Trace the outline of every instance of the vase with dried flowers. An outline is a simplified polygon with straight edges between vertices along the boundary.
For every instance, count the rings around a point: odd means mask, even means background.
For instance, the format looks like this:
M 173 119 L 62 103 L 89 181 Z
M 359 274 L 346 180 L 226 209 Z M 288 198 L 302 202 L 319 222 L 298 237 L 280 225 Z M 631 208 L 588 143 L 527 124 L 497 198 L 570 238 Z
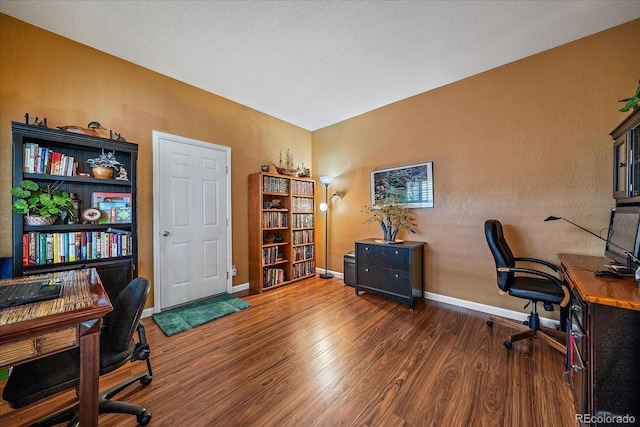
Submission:
M 406 205 L 399 203 L 395 203 L 389 200 L 383 200 L 376 205 L 365 207 L 363 212 L 370 215 L 364 223 L 379 223 L 383 233 L 383 242 L 392 243 L 396 242 L 396 238 L 399 231 L 404 230 L 415 234 L 413 227 L 417 226 Z

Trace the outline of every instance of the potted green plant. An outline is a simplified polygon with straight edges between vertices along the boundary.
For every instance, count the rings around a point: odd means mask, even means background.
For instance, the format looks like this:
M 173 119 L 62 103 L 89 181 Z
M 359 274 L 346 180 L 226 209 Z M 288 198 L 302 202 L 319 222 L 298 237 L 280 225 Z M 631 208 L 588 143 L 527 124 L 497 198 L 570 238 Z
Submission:
M 625 106 L 618 111 L 622 112 L 626 112 L 630 110 L 634 110 L 635 111 L 640 105 L 640 82 L 639 80 L 639 85 L 635 93 L 632 97 L 625 99 L 624 99 L 619 102 L 626 102 Z
M 412 218 L 406 205 L 401 203 L 396 203 L 389 200 L 384 200 L 373 206 L 365 207 L 364 212 L 370 216 L 364 223 L 379 223 L 383 233 L 383 242 L 395 243 L 397 235 L 400 230 L 405 230 L 412 233 L 416 232 L 411 228 L 416 226 Z
M 61 184 L 50 184 L 42 187 L 30 180 L 22 180 L 19 187 L 15 187 L 11 189 L 11 193 L 16 199 L 13 204 L 13 210 L 17 213 L 25 215 L 24 220 L 26 225 L 52 225 L 59 216 L 63 220 L 68 216 L 75 217 L 75 209 L 72 199 L 68 193 L 58 189 Z
M 104 148 L 101 154 L 97 157 L 92 159 L 88 159 L 87 162 L 92 168 L 92 173 L 95 178 L 104 179 L 109 179 L 113 176 L 114 170 L 119 170 L 119 167 L 124 165 L 115 158 L 115 151 L 105 153 Z

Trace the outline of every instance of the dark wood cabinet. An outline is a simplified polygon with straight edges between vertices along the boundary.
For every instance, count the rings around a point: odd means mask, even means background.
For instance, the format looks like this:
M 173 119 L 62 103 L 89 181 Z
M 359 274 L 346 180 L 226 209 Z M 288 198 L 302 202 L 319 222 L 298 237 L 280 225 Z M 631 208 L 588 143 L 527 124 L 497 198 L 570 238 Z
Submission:
M 614 129 L 610 134 L 614 141 L 613 150 L 613 195 L 618 203 L 640 203 L 640 109 L 633 112 Z
M 594 276 L 593 272 L 609 261 L 604 257 L 559 254 L 563 269 L 572 293 L 572 297 L 567 325 L 567 357 L 569 377 L 575 398 L 577 419 L 583 425 L 610 425 L 603 417 L 633 417 L 636 421 L 640 420 L 640 319 L 640 292 L 632 278 L 621 279 L 608 279 Z M 591 422 L 585 417 L 594 417 L 603 421 Z
M 93 267 L 97 270 L 110 297 L 115 298 L 123 287 L 136 276 L 137 255 L 136 194 L 138 144 L 13 122 L 12 127 L 13 151 L 13 186 L 18 186 L 22 180 L 32 180 L 41 186 L 51 184 L 56 185 L 60 190 L 77 194 L 79 213 L 86 208 L 93 208 L 98 197 L 103 203 L 100 207 L 113 215 L 94 222 L 84 221 L 80 218 L 73 222 L 58 220 L 52 225 L 25 225 L 21 214 L 13 213 L 13 250 L 12 273 L 14 277 Z M 112 152 L 127 172 L 126 179 L 104 179 L 93 178 L 87 160 L 97 157 L 103 152 Z M 61 256 L 53 258 L 43 252 L 48 238 Z M 62 159 L 70 163 L 65 171 L 60 168 L 51 168 L 55 158 Z M 76 246 L 78 239 L 86 254 Z M 111 203 L 117 200 L 127 200 L 119 203 Z M 123 215 L 116 218 L 115 212 Z M 90 238 L 92 243 L 90 249 L 88 243 Z
M 423 272 L 424 242 L 404 242 L 397 244 L 379 243 L 374 238 L 355 242 L 356 250 L 356 283 L 355 292 L 357 296 L 362 291 L 373 292 L 393 298 L 407 304 L 413 310 L 415 300 L 423 298 Z

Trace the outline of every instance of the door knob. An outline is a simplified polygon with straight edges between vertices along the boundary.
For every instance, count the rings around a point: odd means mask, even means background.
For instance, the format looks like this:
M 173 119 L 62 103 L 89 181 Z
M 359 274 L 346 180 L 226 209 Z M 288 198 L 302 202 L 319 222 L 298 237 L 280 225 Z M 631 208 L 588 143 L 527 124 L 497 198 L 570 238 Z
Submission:
M 166 237 L 170 235 L 171 233 L 168 231 L 163 231 L 162 235 Z

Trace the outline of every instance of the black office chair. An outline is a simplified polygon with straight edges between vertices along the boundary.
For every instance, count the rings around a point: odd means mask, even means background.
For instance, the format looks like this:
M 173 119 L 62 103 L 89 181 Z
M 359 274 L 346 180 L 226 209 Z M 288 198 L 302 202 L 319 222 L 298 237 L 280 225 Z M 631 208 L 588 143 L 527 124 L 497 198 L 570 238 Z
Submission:
M 125 413 L 135 415 L 140 426 L 148 424 L 152 414 L 142 406 L 120 401 L 111 400 L 116 394 L 137 381 L 146 386 L 152 382 L 152 372 L 149 358 L 150 349 L 146 339 L 145 331 L 140 319 L 149 290 L 149 281 L 144 278 L 136 278 L 124 289 L 112 303 L 114 310 L 105 316 L 100 338 L 100 376 L 109 373 L 130 361 L 145 360 L 147 365 L 147 372 L 136 375 L 101 393 L 99 400 L 99 413 Z M 3 392 L 3 399 L 13 408 L 20 408 L 64 390 L 79 386 L 79 350 L 76 348 L 14 367 L 8 379 Z M 78 405 L 74 405 L 39 421 L 31 426 L 52 426 L 68 420 L 70 425 L 79 425 Z M 137 329 L 139 340 L 137 344 L 133 338 Z
M 529 300 L 525 308 L 531 303 L 532 309 L 527 321 L 523 323 L 525 330 L 509 336 L 503 345 L 508 349 L 512 349 L 512 343 L 527 338 L 540 338 L 562 353 L 566 354 L 566 346 L 561 342 L 566 342 L 565 332 L 539 326 L 539 316 L 537 310 L 537 303 L 542 302 L 546 311 L 553 311 L 553 304 L 561 306 L 561 330 L 565 329 L 567 310 L 570 294 L 558 267 L 546 261 L 533 258 L 514 257 L 512 252 L 504 237 L 502 225 L 498 220 L 487 220 L 484 225 L 486 238 L 495 262 L 497 273 L 497 284 L 502 292 L 507 292 L 512 296 Z M 520 324 L 495 316 L 491 316 L 487 324 L 491 328 L 495 322 L 513 327 L 524 328 Z M 538 264 L 546 267 L 557 275 L 543 271 L 515 266 L 522 262 Z

